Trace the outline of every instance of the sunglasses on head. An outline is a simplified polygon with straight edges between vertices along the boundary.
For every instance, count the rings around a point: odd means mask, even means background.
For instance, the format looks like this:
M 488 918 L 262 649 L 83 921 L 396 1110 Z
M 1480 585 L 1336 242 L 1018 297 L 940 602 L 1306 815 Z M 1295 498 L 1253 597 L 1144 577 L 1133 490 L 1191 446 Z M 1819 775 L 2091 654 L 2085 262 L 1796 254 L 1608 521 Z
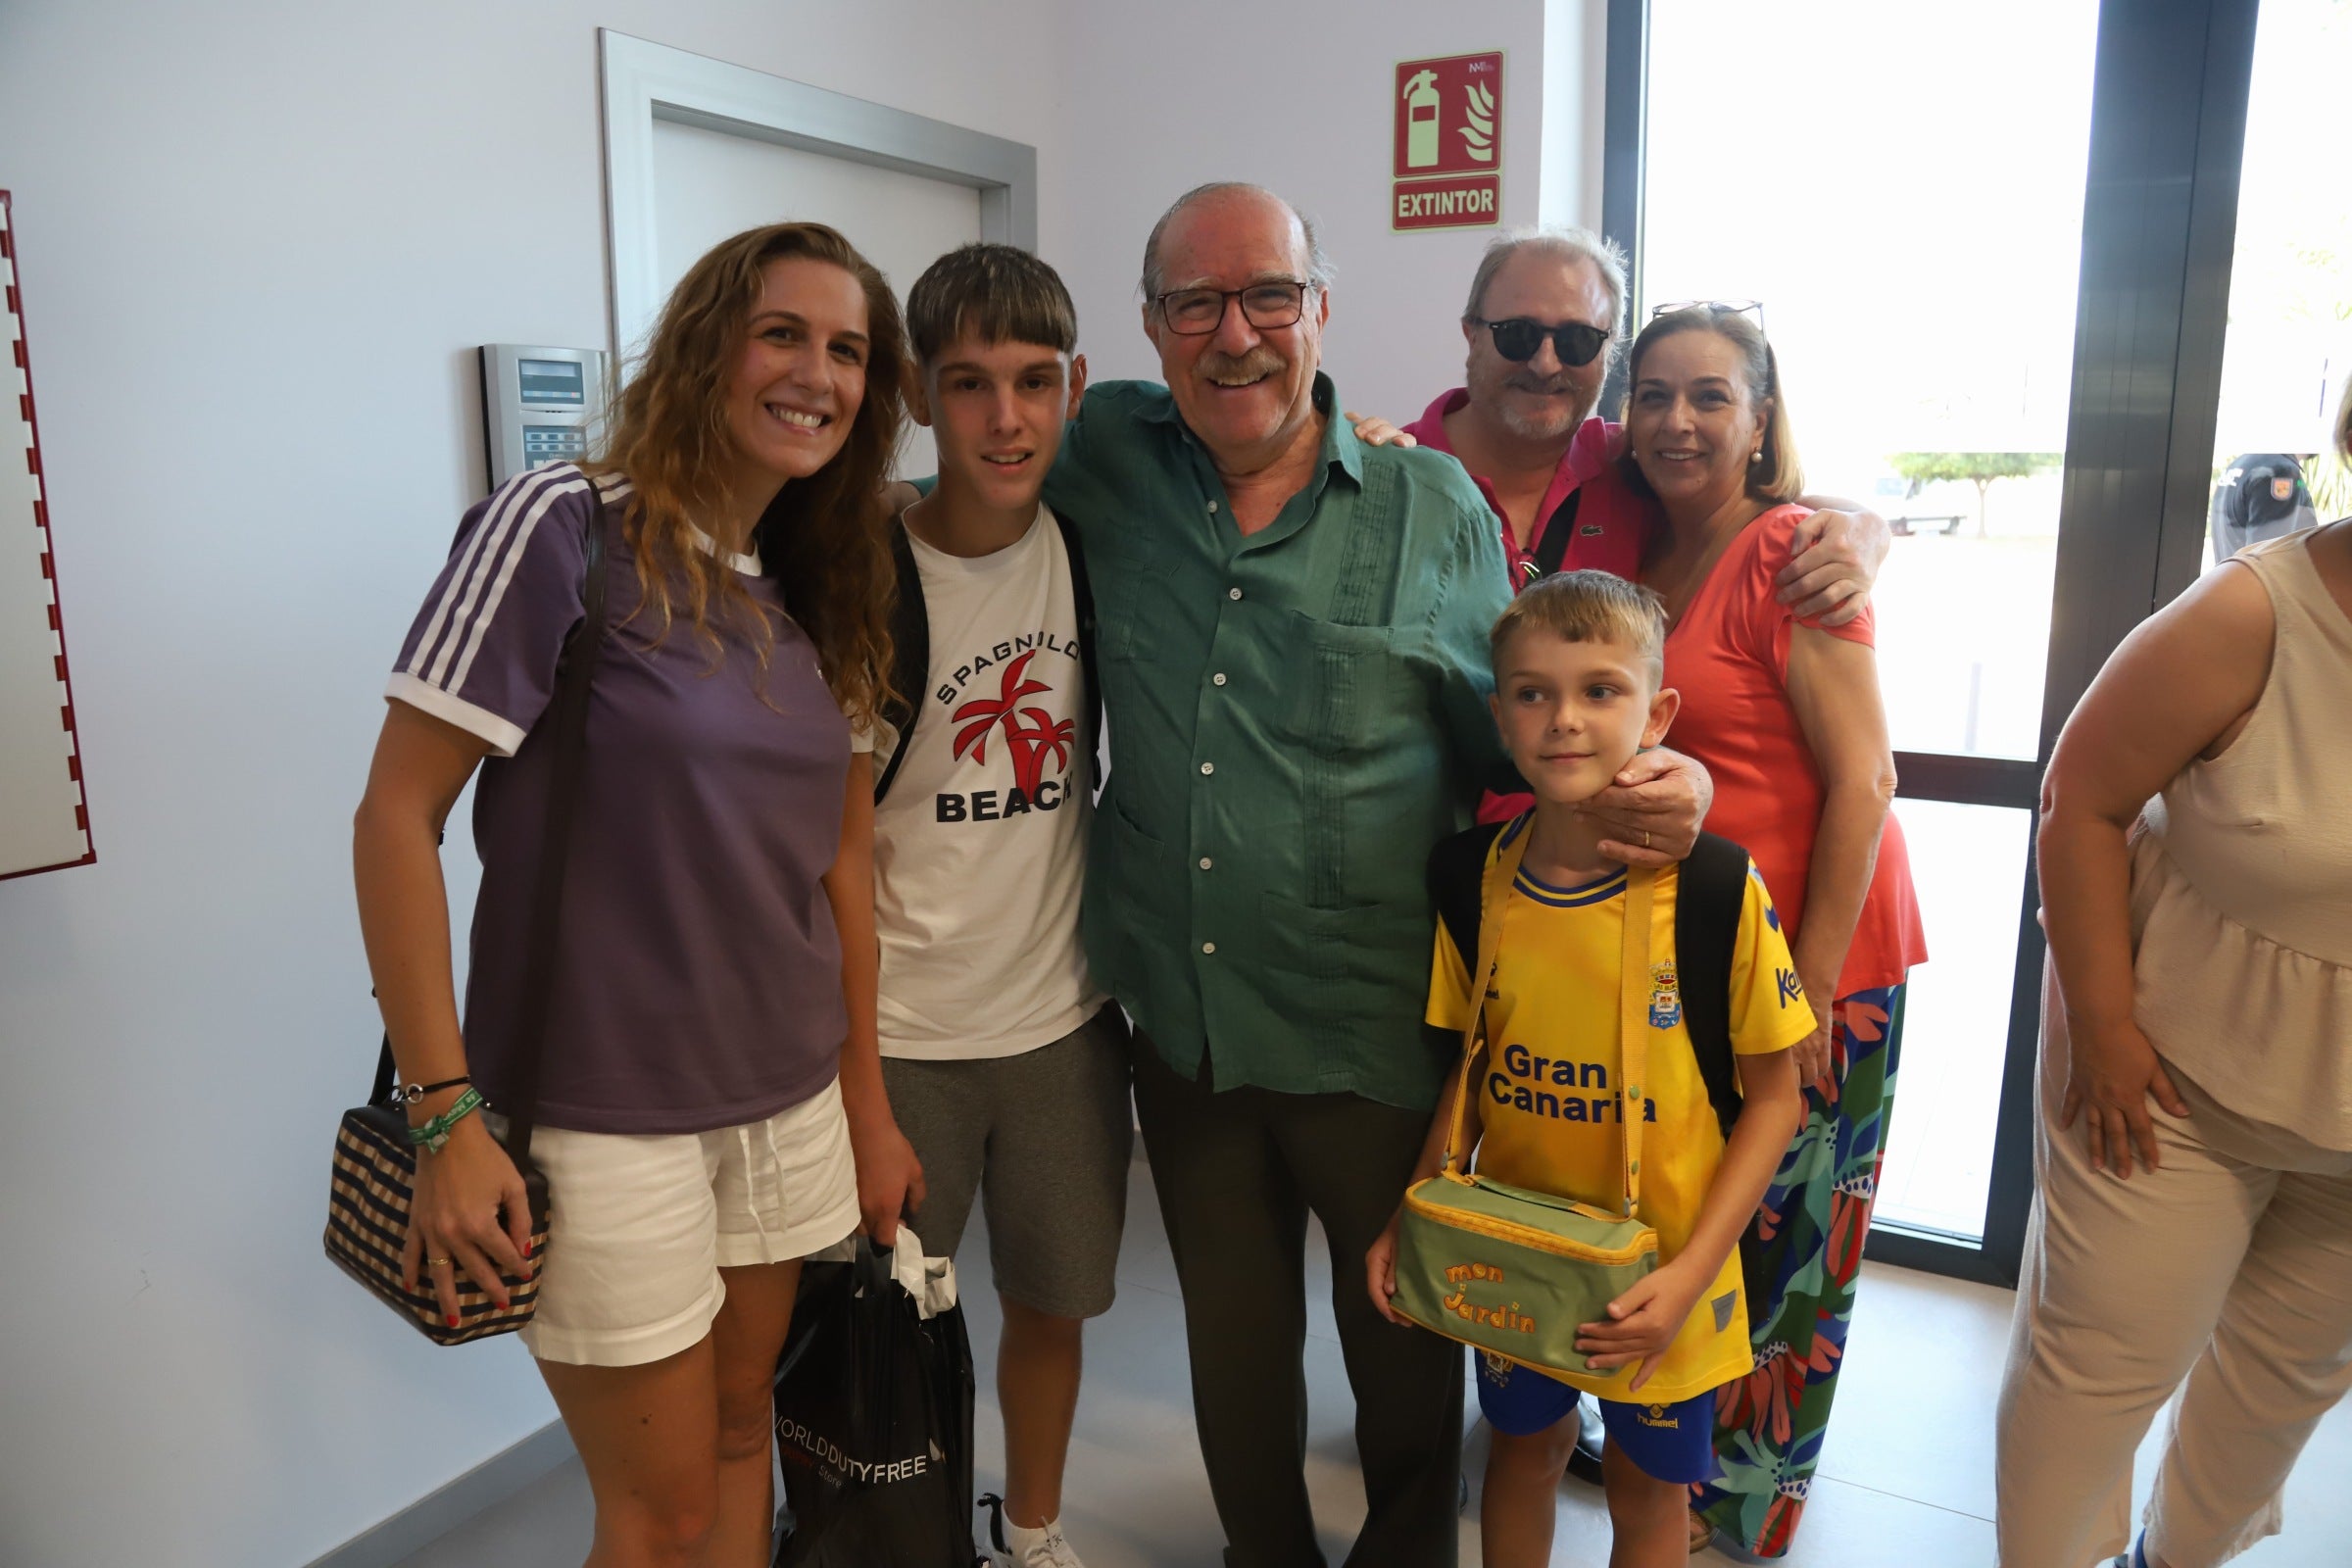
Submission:
M 1563 366 L 1582 367 L 1591 364 L 1602 351 L 1611 338 L 1611 331 L 1581 322 L 1568 322 L 1552 327 L 1526 318 L 1487 320 L 1472 318 L 1491 332 L 1496 352 L 1507 361 L 1523 363 L 1533 359 L 1547 336 L 1551 341 L 1556 356 Z
M 1760 301 L 1690 300 L 1657 305 L 1649 314 L 1652 321 L 1661 317 L 1703 310 L 1713 317 L 1739 315 L 1752 317 L 1759 330 L 1764 328 L 1763 307 Z

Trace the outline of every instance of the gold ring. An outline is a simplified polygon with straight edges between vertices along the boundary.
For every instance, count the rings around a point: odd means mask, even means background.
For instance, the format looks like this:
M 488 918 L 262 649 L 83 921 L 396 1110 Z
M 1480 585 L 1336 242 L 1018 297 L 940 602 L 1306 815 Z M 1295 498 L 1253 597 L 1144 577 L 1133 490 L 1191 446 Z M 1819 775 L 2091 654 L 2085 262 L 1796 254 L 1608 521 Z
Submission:
M 441 1257 L 427 1257 L 423 1259 L 426 1265 L 435 1267 L 448 1266 L 454 1264 L 454 1258 L 447 1256 Z
M 1652 848 L 1652 836 L 1649 830 L 1642 830 L 1642 846 L 1644 850 L 1648 850 Z

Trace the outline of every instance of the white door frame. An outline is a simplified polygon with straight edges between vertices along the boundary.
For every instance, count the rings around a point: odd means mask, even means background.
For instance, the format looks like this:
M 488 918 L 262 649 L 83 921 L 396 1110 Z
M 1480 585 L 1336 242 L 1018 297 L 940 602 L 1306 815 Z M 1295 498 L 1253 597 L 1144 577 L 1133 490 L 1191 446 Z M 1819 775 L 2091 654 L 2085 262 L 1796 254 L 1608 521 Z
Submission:
M 600 30 L 613 361 L 617 366 L 653 323 L 663 302 L 657 258 L 654 122 L 665 121 L 911 173 L 977 189 L 982 239 L 1035 250 L 1037 242 L 1037 156 L 1033 147 L 607 29 Z

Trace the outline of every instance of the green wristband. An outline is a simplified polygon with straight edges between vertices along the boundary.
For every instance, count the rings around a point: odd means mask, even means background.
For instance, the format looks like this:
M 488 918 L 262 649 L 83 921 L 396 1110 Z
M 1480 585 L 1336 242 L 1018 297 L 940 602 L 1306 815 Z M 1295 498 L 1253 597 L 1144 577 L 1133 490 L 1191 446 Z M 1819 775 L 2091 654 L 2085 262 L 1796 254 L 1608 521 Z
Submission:
M 437 1152 L 446 1146 L 451 1132 L 458 1123 L 484 1103 L 483 1097 L 469 1084 L 447 1110 L 409 1130 L 408 1135 L 411 1145 Z

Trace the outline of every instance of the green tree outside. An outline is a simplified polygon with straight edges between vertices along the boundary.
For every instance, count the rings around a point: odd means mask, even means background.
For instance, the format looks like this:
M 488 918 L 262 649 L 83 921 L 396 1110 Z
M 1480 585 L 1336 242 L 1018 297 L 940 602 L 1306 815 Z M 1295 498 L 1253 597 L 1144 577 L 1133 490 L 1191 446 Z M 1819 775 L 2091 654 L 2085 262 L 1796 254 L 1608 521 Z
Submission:
M 2352 469 L 2336 453 L 2322 453 L 2304 465 L 2307 484 L 2319 518 L 2324 522 L 2352 514 Z
M 1978 491 L 1979 539 L 1987 536 L 1986 506 L 1988 487 L 1997 479 L 2026 477 L 2058 466 L 2062 455 L 2053 453 L 1949 452 L 1906 452 L 1891 455 L 1888 460 L 1896 474 L 1910 482 L 1914 495 L 1924 483 L 1950 480 L 1973 481 Z

